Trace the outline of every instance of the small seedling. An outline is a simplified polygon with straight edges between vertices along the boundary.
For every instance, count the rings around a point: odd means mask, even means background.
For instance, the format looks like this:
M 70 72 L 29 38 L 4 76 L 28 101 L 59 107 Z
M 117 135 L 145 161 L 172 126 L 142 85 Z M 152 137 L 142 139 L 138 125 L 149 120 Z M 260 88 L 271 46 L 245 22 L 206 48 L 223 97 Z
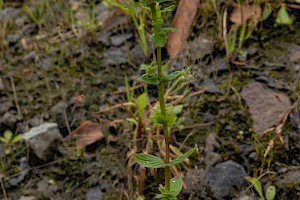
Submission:
M 252 177 L 245 177 L 247 181 L 249 181 L 253 186 L 256 191 L 259 195 L 261 199 L 262 200 L 274 200 L 274 199 L 276 195 L 276 190 L 275 186 L 272 186 L 272 185 L 268 187 L 265 193 L 265 196 L 264 196 L 262 187 L 261 183 L 258 178 Z
M 7 155 L 11 153 L 14 147 L 14 143 L 15 144 L 20 141 L 20 140 L 22 136 L 22 134 L 16 134 L 14 135 L 11 130 L 6 130 L 3 135 L 4 136 L 0 137 L 0 141 L 4 143 L 5 145 L 5 154 Z

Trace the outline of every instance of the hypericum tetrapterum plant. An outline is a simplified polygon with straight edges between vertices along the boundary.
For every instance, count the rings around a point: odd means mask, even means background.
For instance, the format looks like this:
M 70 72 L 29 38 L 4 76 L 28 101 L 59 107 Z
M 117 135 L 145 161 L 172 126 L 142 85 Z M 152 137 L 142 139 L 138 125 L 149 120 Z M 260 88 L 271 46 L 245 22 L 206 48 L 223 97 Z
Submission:
M 145 167 L 152 168 L 165 168 L 165 186 L 159 188 L 160 194 L 155 195 L 157 199 L 166 200 L 177 200 L 177 195 L 181 192 L 182 186 L 182 181 L 180 177 L 171 178 L 171 173 L 170 168 L 175 165 L 179 164 L 194 152 L 196 148 L 193 148 L 182 155 L 173 160 L 170 159 L 169 131 L 176 121 L 177 117 L 173 105 L 166 105 L 164 94 L 164 83 L 171 81 L 181 76 L 182 72 L 180 71 L 176 71 L 166 75 L 162 72 L 167 68 L 167 64 L 162 67 L 161 54 L 161 48 L 165 46 L 167 41 L 167 35 L 168 31 L 176 31 L 176 29 L 169 27 L 163 27 L 163 19 L 161 15 L 162 13 L 174 10 L 175 6 L 174 5 L 162 8 L 160 4 L 171 0 L 139 0 L 138 5 L 151 13 L 152 23 L 152 34 L 150 39 L 154 44 L 156 48 L 156 60 L 154 65 L 145 65 L 141 68 L 146 72 L 140 77 L 141 81 L 147 84 L 157 85 L 158 91 L 159 107 L 154 110 L 154 114 L 151 118 L 152 122 L 162 125 L 165 141 L 166 150 L 165 155 L 166 155 L 164 160 L 156 156 L 142 153 L 140 154 L 135 154 L 134 157 L 137 163 Z

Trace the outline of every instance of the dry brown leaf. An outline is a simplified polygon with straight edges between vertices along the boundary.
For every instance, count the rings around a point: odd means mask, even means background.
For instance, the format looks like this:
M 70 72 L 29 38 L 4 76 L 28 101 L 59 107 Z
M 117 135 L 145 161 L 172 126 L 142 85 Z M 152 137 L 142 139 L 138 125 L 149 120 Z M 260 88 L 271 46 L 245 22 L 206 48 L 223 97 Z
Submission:
M 78 96 L 73 96 L 71 100 L 71 102 L 79 106 L 84 106 L 86 102 L 86 97 L 83 95 L 76 95 Z
M 78 128 L 71 133 L 71 136 L 76 138 L 76 143 L 77 149 L 80 149 L 97 141 L 101 140 L 104 136 L 104 135 L 101 130 L 101 126 L 99 124 L 89 121 L 85 121 L 81 123 L 81 124 Z
M 261 16 L 261 9 L 259 6 L 253 5 L 241 5 L 243 6 L 237 5 L 239 6 L 236 6 L 230 18 L 230 21 L 236 25 L 239 26 L 246 22 L 247 22 L 248 19 L 251 19 L 253 23 L 253 27 L 255 27 L 259 21 L 259 20 Z
M 196 15 L 200 0 L 181 0 L 177 8 L 177 10 L 175 16 L 173 20 L 172 27 L 176 28 L 178 32 L 170 32 L 168 36 L 167 46 L 167 50 L 170 57 L 173 58 L 183 49 L 185 48 L 184 42 L 187 38 L 188 36 L 189 30 Z

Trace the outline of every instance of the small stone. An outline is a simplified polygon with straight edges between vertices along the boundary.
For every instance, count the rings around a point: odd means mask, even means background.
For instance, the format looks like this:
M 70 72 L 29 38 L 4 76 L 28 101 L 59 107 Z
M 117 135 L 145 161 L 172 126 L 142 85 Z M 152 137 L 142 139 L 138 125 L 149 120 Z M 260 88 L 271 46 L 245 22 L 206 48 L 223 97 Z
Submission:
M 235 187 L 239 190 L 241 190 L 243 185 L 244 187 L 247 183 L 244 177 L 248 175 L 247 174 L 244 169 L 241 165 L 231 160 L 220 163 L 213 167 L 208 169 L 205 174 L 203 178 L 212 191 L 214 196 L 218 199 L 225 197 L 230 195 L 230 189 Z
M 0 125 L 1 123 L 5 125 L 12 130 L 14 129 L 16 124 L 18 120 L 17 116 L 13 114 L 10 112 L 6 112 L 0 119 Z
M 246 103 L 249 108 L 249 112 L 250 112 L 253 123 L 253 130 L 261 135 L 265 132 L 264 131 L 276 124 L 279 116 L 290 108 L 291 104 L 289 97 L 285 94 L 281 92 L 275 92 L 271 89 L 260 83 L 255 81 L 247 84 L 242 90 L 241 94 Z
M 119 48 L 110 48 L 102 53 L 103 57 L 103 60 L 101 60 L 101 64 L 104 66 L 114 65 L 118 65 L 123 63 L 127 63 L 128 61 L 128 60 L 124 52 Z
M 277 177 L 277 183 L 280 185 L 285 186 L 290 185 L 299 184 L 300 176 L 300 170 L 298 169 L 290 171 L 288 171 L 288 172 L 281 175 Z
M 209 38 L 205 36 L 201 36 L 200 34 L 200 36 L 191 42 L 189 43 L 188 47 L 188 51 L 192 59 L 197 60 L 199 59 L 200 60 L 206 56 L 207 55 L 211 54 L 213 50 L 213 45 L 214 45 L 213 41 Z
M 45 57 L 47 58 L 43 58 L 41 61 L 40 67 L 43 69 L 49 69 L 47 68 L 51 67 L 51 58 L 49 57 Z
M 1 103 L 0 104 L 0 114 L 2 114 L 10 110 L 14 105 L 12 102 L 8 101 L 7 102 Z
M 34 154 L 40 159 L 44 161 L 47 161 L 53 154 L 53 148 L 56 141 L 62 138 L 62 137 L 57 127 L 57 123 L 45 123 L 37 127 L 35 127 L 31 129 L 23 135 L 23 139 L 28 143 L 31 149 L 33 154 Z
M 222 94 L 222 93 L 217 87 L 211 79 L 207 79 L 200 87 L 205 89 L 205 93 L 206 92 L 213 94 L 218 93 Z
M 119 35 L 111 36 L 111 44 L 114 46 L 119 46 L 125 42 L 127 40 L 131 38 L 132 38 L 132 34 L 130 32 L 129 34 Z
M 18 199 L 21 200 L 37 200 L 37 198 L 32 196 L 22 196 Z
M 86 194 L 86 200 L 93 200 L 98 199 L 96 200 L 101 200 L 103 195 L 102 196 L 102 191 L 100 186 L 99 186 L 92 188 L 88 189 L 87 193 Z
M 38 114 L 36 115 L 35 116 L 28 120 L 28 124 L 32 127 L 35 127 L 40 125 L 42 121 L 42 117 Z

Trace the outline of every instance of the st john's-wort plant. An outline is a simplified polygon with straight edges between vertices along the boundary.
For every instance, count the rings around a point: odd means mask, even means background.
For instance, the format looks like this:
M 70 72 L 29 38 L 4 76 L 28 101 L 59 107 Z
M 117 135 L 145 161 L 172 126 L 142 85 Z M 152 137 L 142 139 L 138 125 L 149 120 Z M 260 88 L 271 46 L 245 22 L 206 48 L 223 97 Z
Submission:
M 176 29 L 169 27 L 164 27 L 162 26 L 164 22 L 162 17 L 162 13 L 174 10 L 175 6 L 172 5 L 162 9 L 162 4 L 171 0 L 141 0 L 137 3 L 141 8 L 150 12 L 152 21 L 152 34 L 150 39 L 154 44 L 156 48 L 156 57 L 155 64 L 149 65 L 145 65 L 141 68 L 145 73 L 139 79 L 146 84 L 156 85 L 158 90 L 158 94 L 159 106 L 153 112 L 151 119 L 154 123 L 161 125 L 163 130 L 165 146 L 166 146 L 165 158 L 164 160 L 159 157 L 145 153 L 135 154 L 134 157 L 137 163 L 144 167 L 153 168 L 165 168 L 165 186 L 159 188 L 160 194 L 155 195 L 157 199 L 168 200 L 177 200 L 177 195 L 181 192 L 182 186 L 182 182 L 180 177 L 171 178 L 171 172 L 170 168 L 182 162 L 195 151 L 195 147 L 171 161 L 170 158 L 169 130 L 173 127 L 177 117 L 176 107 L 166 104 L 164 88 L 164 83 L 177 79 L 182 75 L 182 71 L 176 71 L 169 74 L 163 74 L 166 67 L 162 67 L 161 48 L 165 46 L 167 41 L 167 33 L 170 31 L 176 31 Z

